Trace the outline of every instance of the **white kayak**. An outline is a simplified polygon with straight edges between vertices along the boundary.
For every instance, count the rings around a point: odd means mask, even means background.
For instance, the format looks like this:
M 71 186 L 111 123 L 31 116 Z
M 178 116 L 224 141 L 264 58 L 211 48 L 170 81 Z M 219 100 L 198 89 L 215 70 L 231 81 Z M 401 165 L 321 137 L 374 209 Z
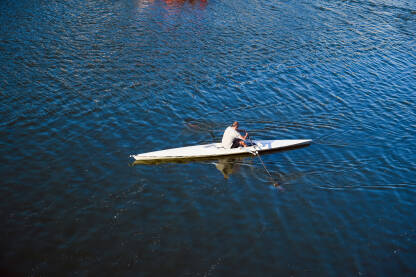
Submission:
M 310 144 L 313 141 L 309 139 L 300 139 L 296 140 L 253 140 L 255 145 L 251 146 L 228 149 L 224 148 L 221 143 L 215 143 L 175 148 L 151 152 L 134 155 L 129 155 L 137 161 L 145 161 L 168 160 L 187 159 L 210 158 L 235 155 L 254 154 L 258 152 L 274 151 L 305 146 Z

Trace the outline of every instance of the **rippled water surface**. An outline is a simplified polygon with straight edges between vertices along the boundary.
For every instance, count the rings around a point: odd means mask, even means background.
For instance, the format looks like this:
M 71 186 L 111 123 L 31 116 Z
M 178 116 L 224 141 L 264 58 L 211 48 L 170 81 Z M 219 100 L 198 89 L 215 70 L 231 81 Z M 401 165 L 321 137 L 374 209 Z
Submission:
M 416 108 L 416 2 L 408 0 L 302 0 L 298 1 L 174 0 L 95 0 L 16 1 L 0 1 L 0 247 L 0 275 L 49 276 L 176 276 L 411 276 L 416 274 Z M 196 162 L 133 166 L 129 155 L 160 149 L 220 141 L 223 130 L 235 119 L 257 139 L 286 139 L 309 138 L 315 141 L 309 147 L 262 156 L 265 164 L 280 186 L 273 187 L 259 160 L 254 157 Z

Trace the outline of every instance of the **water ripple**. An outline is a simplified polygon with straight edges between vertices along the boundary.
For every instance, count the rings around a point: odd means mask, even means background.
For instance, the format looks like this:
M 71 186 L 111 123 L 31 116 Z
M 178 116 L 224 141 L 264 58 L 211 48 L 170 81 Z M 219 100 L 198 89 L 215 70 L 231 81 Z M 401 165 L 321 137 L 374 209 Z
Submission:
M 78 1 L 7 1 L 0 1 L 0 116 L 1 206 L 3 258 L 0 267 L 18 275 L 51 275 L 59 270 L 65 275 L 99 275 L 103 272 L 113 275 L 232 275 L 335 275 L 342 271 L 349 275 L 405 275 L 414 271 L 414 238 L 415 154 L 416 100 L 415 55 L 416 5 L 407 0 L 269 2 L 247 1 L 164 0 Z M 264 164 L 281 186 L 274 188 L 257 157 L 189 163 L 131 166 L 130 154 L 221 140 L 223 129 L 236 119 L 255 139 L 312 138 L 314 143 L 306 148 L 263 156 Z

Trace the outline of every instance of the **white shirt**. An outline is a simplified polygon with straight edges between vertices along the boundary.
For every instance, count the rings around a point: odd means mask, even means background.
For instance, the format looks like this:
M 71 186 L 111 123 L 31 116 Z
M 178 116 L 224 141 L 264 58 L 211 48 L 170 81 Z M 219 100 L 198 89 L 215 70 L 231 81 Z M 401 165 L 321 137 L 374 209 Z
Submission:
M 222 144 L 224 148 L 229 149 L 230 149 L 233 143 L 234 139 L 239 138 L 241 137 L 240 133 L 231 126 L 228 126 L 224 132 L 222 140 Z

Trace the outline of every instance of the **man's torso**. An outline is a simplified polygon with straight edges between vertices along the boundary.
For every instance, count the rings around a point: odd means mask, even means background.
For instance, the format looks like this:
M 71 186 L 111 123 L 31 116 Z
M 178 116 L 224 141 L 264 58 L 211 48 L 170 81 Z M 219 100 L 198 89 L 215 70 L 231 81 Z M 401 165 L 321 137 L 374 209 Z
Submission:
M 229 128 L 228 126 L 224 132 L 224 134 L 222 140 L 222 144 L 224 148 L 230 149 L 233 143 L 234 139 L 241 137 L 240 136 L 240 135 L 233 127 L 229 126 Z

